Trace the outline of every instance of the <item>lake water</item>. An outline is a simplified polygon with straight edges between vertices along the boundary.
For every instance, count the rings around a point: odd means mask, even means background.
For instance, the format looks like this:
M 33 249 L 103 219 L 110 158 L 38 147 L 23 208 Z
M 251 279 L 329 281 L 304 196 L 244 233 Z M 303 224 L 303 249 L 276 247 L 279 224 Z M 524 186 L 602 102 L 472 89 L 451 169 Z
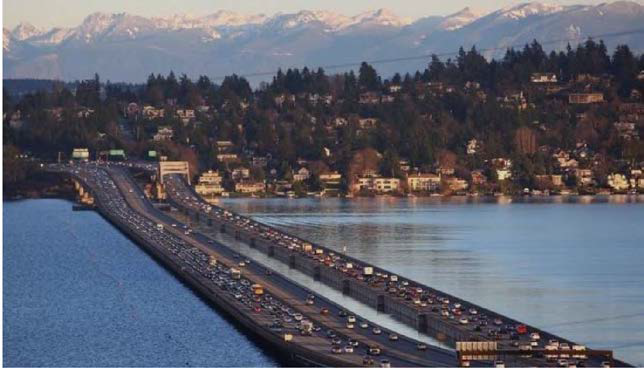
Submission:
M 3 365 L 9 366 L 280 366 L 280 361 L 266 349 L 259 346 L 227 319 L 220 315 L 139 248 L 94 212 L 72 212 L 70 201 L 44 199 L 3 203 L 4 256 L 3 265 Z
M 346 245 L 348 254 L 563 336 L 593 347 L 613 349 L 618 357 L 635 364 L 644 365 L 644 197 L 614 196 L 610 197 L 563 197 L 522 200 L 504 198 L 492 199 L 378 198 L 345 200 L 337 199 L 225 199 L 220 202 L 226 207 L 340 251 Z
M 619 358 L 644 366 L 644 197 L 582 198 L 574 199 L 538 199 L 528 203 L 506 199 L 481 200 L 457 199 L 384 198 L 347 200 L 331 199 L 227 199 L 220 202 L 225 206 L 339 250 L 345 245 L 349 254 L 553 332 L 594 347 L 614 349 Z M 28 200 L 3 203 L 4 255 L 3 363 L 10 366 L 278 366 L 281 362 L 208 305 L 94 212 L 71 212 L 71 202 L 59 200 Z

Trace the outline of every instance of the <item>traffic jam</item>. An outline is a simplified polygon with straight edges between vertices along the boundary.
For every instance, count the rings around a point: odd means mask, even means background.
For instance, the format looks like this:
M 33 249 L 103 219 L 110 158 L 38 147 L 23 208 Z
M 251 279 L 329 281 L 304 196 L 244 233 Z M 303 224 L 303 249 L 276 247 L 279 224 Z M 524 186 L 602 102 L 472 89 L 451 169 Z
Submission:
M 237 309 L 253 316 L 253 319 L 264 322 L 263 326 L 287 341 L 292 341 L 295 336 L 314 336 L 326 341 L 328 352 L 335 355 L 355 354 L 356 358 L 352 360 L 367 366 L 377 365 L 381 367 L 390 367 L 392 361 L 400 365 L 401 361 L 395 357 L 391 357 L 377 344 L 364 345 L 339 331 L 315 324 L 291 305 L 279 299 L 267 291 L 264 286 L 253 282 L 243 276 L 242 270 L 251 261 L 246 259 L 233 267 L 228 267 L 218 260 L 173 234 L 163 224 L 157 223 L 138 213 L 129 206 L 113 180 L 105 170 L 91 165 L 84 165 L 70 171 L 93 188 L 98 200 L 110 219 L 133 230 L 147 243 L 163 249 L 163 253 L 172 258 L 176 263 L 181 265 L 181 270 L 210 281 L 211 287 L 219 289 L 218 295 L 226 295 L 229 301 L 238 304 Z M 335 317 L 341 320 L 346 320 L 348 326 L 356 322 L 356 317 L 342 310 Z M 317 305 L 316 295 L 308 294 L 305 305 Z M 320 308 L 320 316 L 329 314 L 328 308 Z M 369 326 L 366 321 L 360 321 L 361 326 Z M 180 227 L 173 223 L 172 227 Z
M 222 208 L 208 204 L 193 193 L 177 175 L 170 175 L 166 181 L 169 195 L 184 206 L 212 217 L 216 220 L 254 234 L 274 244 L 302 254 L 325 266 L 341 272 L 350 277 L 363 283 L 376 292 L 383 291 L 396 301 L 415 308 L 420 312 L 429 312 L 439 318 L 468 333 L 471 341 L 497 341 L 503 346 L 510 349 L 517 349 L 525 353 L 520 357 L 528 358 L 545 359 L 545 365 L 565 367 L 577 366 L 582 367 L 586 365 L 587 358 L 585 346 L 557 340 L 553 338 L 549 339 L 542 338 L 541 332 L 532 330 L 527 326 L 490 312 L 483 311 L 475 305 L 393 274 L 378 270 L 372 266 L 316 245 L 253 220 L 247 217 L 236 214 Z M 373 329 L 374 334 L 380 333 L 378 329 Z M 540 352 L 531 353 L 532 349 Z M 604 361 L 603 366 L 609 365 Z M 546 353 L 553 350 L 552 354 Z

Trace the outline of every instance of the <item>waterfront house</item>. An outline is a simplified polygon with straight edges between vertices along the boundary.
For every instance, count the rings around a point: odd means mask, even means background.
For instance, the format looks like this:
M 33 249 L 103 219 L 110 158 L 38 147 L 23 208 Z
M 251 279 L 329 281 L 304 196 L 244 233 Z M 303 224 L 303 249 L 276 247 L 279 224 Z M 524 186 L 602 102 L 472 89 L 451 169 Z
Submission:
M 430 173 L 418 173 L 407 176 L 407 187 L 409 191 L 416 192 L 428 192 L 437 190 L 439 188 L 441 180 L 441 176 L 436 174 Z
M 209 171 L 202 173 L 195 187 L 195 191 L 199 194 L 205 196 L 210 196 L 223 193 L 224 189 L 221 185 L 223 178 L 219 175 L 218 171 L 207 170 Z

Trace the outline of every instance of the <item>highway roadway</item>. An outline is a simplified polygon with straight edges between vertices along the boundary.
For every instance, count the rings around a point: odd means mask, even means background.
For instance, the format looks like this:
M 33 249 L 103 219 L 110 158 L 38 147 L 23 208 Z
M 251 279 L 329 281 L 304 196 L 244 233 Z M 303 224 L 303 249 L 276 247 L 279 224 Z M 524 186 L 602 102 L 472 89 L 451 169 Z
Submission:
M 323 355 L 337 365 L 363 365 L 367 363 L 398 366 L 453 366 L 457 364 L 455 354 L 450 351 L 430 346 L 419 346 L 420 342 L 404 336 L 397 336 L 397 340 L 393 342 L 393 333 L 355 314 L 356 321 L 351 329 L 348 325 L 348 316 L 354 315 L 315 292 L 295 283 L 254 261 L 239 267 L 244 257 L 227 247 L 201 234 L 189 231 L 186 226 L 155 208 L 124 169 L 119 167 L 86 164 L 66 169 L 91 188 L 101 212 L 115 222 L 139 234 L 142 240 L 152 244 L 171 261 L 181 265 L 181 272 L 186 273 L 198 282 L 206 285 L 206 296 L 213 294 L 226 296 L 229 303 L 238 304 L 239 318 L 248 316 L 264 328 L 271 325 L 284 331 L 298 331 L 297 317 L 311 321 L 317 328 L 310 337 L 294 332 L 291 344 L 301 346 L 305 351 Z M 259 299 L 250 293 L 249 284 L 262 284 L 266 296 Z M 365 359 L 369 346 L 378 346 L 381 350 L 381 355 Z M 240 269 L 243 276 L 240 282 L 230 279 L 230 270 L 234 267 Z M 217 260 L 217 269 L 207 265 L 211 257 Z M 369 328 L 360 328 L 360 322 L 368 324 Z M 374 328 L 381 328 L 381 334 L 374 334 Z M 321 314 L 322 309 L 328 310 L 328 314 Z M 358 346 L 352 349 L 348 348 L 349 344 Z M 337 347 L 336 353 L 332 353 L 333 346 Z M 312 298 L 313 303 L 306 301 Z
M 271 242 L 275 245 L 287 248 L 291 251 L 314 258 L 324 267 L 336 269 L 359 281 L 365 289 L 371 290 L 375 293 L 387 293 L 393 302 L 401 304 L 448 324 L 455 331 L 457 336 L 466 336 L 469 341 L 496 341 L 501 348 L 512 350 L 540 350 L 553 348 L 565 350 L 587 350 L 586 347 L 567 340 L 448 294 L 345 255 L 334 253 L 333 250 L 305 240 L 206 202 L 191 189 L 180 175 L 165 175 L 164 180 L 167 195 L 171 202 L 183 209 L 187 209 L 193 214 L 198 213 L 201 218 L 211 219 L 214 224 L 230 226 L 231 232 L 240 231 L 253 234 L 256 238 Z M 576 359 L 569 353 L 555 359 L 547 359 L 543 357 L 520 358 L 511 362 L 524 365 L 553 366 L 583 365 L 588 364 L 599 366 L 609 359 L 594 357 L 590 360 Z M 367 277 L 361 271 L 366 267 L 373 267 L 375 274 L 383 277 Z M 306 245 L 313 245 L 313 249 L 319 248 L 324 250 L 324 256 L 314 256 Z M 346 264 L 351 264 L 353 268 L 347 269 Z M 620 366 L 626 363 L 616 361 Z

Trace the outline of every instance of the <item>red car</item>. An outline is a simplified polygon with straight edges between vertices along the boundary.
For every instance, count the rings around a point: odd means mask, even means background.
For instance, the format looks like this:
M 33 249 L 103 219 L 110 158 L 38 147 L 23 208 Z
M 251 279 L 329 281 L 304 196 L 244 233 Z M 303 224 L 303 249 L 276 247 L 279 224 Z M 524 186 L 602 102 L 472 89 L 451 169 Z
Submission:
M 516 330 L 518 334 L 526 334 L 527 332 L 527 327 L 525 325 L 521 324 L 521 325 L 516 326 Z

